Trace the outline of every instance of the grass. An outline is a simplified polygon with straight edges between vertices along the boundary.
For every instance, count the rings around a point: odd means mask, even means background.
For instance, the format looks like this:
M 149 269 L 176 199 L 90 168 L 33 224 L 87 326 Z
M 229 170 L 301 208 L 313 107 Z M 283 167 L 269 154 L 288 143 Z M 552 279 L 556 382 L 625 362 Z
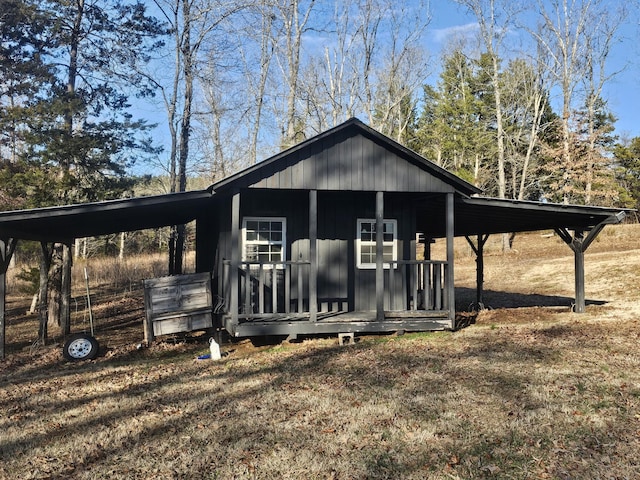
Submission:
M 534 234 L 517 238 L 518 253 L 487 255 L 487 296 L 492 308 L 481 312 L 473 325 L 457 332 L 411 333 L 400 336 L 362 336 L 356 344 L 339 347 L 335 338 L 315 338 L 296 343 L 256 348 L 246 341 L 223 344 L 224 359 L 218 362 L 195 360 L 207 351 L 206 336 L 194 336 L 178 342 L 168 338 L 145 349 L 135 348 L 142 337 L 141 314 L 117 333 L 117 325 L 99 317 L 99 339 L 107 345 L 106 353 L 93 362 L 74 364 L 63 362 L 58 347 L 14 348 L 0 369 L 0 478 L 89 478 L 299 479 L 548 479 L 640 478 L 640 368 L 639 275 L 638 226 L 616 227 L 587 257 L 587 297 L 607 302 L 588 306 L 586 315 L 573 315 L 564 301 L 571 295 L 572 273 L 545 271 L 572 260 L 569 249 L 547 248 Z M 472 287 L 475 259 L 461 255 L 456 270 L 461 290 Z M 10 320 L 7 333 L 12 346 L 27 344 L 21 338 L 35 327 L 29 316 L 17 324 Z M 110 311 L 123 316 L 137 293 L 107 295 Z M 532 297 L 542 304 L 528 307 Z

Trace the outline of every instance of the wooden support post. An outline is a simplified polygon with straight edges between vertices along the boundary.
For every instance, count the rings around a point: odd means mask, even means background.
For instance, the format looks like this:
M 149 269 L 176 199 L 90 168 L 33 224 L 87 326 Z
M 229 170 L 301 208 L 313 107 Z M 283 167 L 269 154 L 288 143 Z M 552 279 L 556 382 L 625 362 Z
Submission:
M 317 195 L 317 190 L 310 190 L 309 195 L 309 240 L 310 244 L 309 248 L 310 262 L 309 293 L 309 309 L 310 321 L 314 322 L 317 321 L 317 312 L 318 308 L 317 295 L 317 281 L 318 269 L 317 246 L 317 218 L 318 214 Z
M 483 252 L 484 246 L 489 237 L 488 233 L 485 235 L 479 234 L 477 237 L 477 244 L 474 244 L 469 236 L 464 236 L 476 255 L 476 262 L 477 266 L 476 271 L 476 306 L 479 310 L 484 308 L 483 292 L 484 292 L 483 286 L 484 282 L 484 265 Z
M 575 313 L 584 313 L 586 308 L 585 287 L 584 253 L 585 249 L 583 244 L 584 236 L 582 231 L 576 231 L 574 235 L 573 245 L 574 255 L 575 277 L 575 294 L 576 296 L 574 309 Z
M 71 328 L 70 319 L 71 285 L 72 259 L 71 248 L 72 241 L 71 243 L 64 243 L 62 247 L 63 251 L 61 290 L 60 318 L 62 334 L 64 335 L 68 335 Z
M 376 320 L 380 322 L 384 321 L 384 269 L 383 256 L 384 212 L 384 192 L 380 191 L 376 193 L 376 274 L 375 278 L 376 292 Z
M 0 238 L 0 360 L 5 359 L 6 331 L 6 274 L 14 251 L 17 243 L 17 240 L 13 238 Z
M 446 287 L 446 303 L 449 313 L 450 328 L 455 330 L 455 302 L 454 279 L 454 193 L 447 193 L 446 202 L 446 256 L 447 264 L 445 289 Z
M 231 266 L 229 287 L 231 295 L 229 308 L 233 324 L 238 324 L 239 304 L 239 271 L 241 258 L 240 251 L 240 193 L 236 192 L 232 197 L 231 208 Z
M 555 231 L 566 244 L 571 248 L 574 253 L 575 279 L 575 298 L 574 313 L 584 313 L 586 309 L 585 284 L 584 254 L 590 245 L 606 225 L 620 223 L 625 217 L 625 212 L 621 212 L 611 216 L 600 223 L 589 229 L 581 230 L 575 229 L 573 237 L 567 228 L 556 228 Z M 586 238 L 583 234 L 588 231 Z

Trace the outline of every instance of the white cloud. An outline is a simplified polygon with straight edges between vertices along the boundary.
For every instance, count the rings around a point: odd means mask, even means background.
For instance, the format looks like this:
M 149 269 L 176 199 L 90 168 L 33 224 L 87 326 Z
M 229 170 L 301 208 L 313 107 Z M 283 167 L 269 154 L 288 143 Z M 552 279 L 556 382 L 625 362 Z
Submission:
M 438 43 L 444 43 L 453 38 L 467 37 L 470 36 L 475 35 L 478 29 L 478 23 L 476 22 L 466 24 L 432 30 L 431 33 L 434 41 Z

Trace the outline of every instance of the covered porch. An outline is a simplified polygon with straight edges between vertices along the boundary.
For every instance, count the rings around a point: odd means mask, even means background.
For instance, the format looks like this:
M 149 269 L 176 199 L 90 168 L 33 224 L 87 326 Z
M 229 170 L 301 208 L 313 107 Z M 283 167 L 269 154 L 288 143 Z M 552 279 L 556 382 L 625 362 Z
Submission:
M 231 202 L 231 258 L 224 260 L 216 278 L 218 304 L 222 327 L 235 337 L 261 335 L 304 334 L 346 332 L 455 329 L 455 307 L 453 277 L 454 193 L 444 193 L 447 251 L 445 260 L 416 259 L 415 244 L 417 219 L 411 218 L 411 241 L 406 241 L 405 252 L 399 257 L 391 259 L 385 253 L 385 207 L 385 192 L 375 192 L 375 227 L 372 232 L 375 242 L 373 270 L 365 271 L 351 267 L 347 281 L 355 284 L 351 289 L 363 288 L 362 283 L 372 284 L 370 295 L 375 303 L 361 301 L 352 292 L 333 297 L 319 286 L 319 275 L 327 276 L 327 259 L 319 252 L 318 219 L 318 190 L 309 190 L 308 195 L 308 229 L 304 241 L 308 241 L 305 258 L 298 260 L 270 261 L 243 258 L 241 250 L 241 190 L 234 195 Z M 341 261 L 353 263 L 353 251 Z M 325 192 L 321 197 L 330 203 L 331 196 Z M 356 242 L 351 232 L 347 244 Z M 416 209 L 412 204 L 408 209 L 415 215 Z M 411 204 L 421 197 L 411 196 Z

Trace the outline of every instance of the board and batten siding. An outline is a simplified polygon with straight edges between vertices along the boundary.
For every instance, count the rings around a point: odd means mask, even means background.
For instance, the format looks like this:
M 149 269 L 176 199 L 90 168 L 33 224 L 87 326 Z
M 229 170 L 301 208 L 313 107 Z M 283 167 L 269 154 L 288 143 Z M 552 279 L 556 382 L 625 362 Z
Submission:
M 341 134 L 326 138 L 294 152 L 280 161 L 268 166 L 254 179 L 248 178 L 248 188 L 317 190 L 350 191 L 419 192 L 447 193 L 455 191 L 453 186 L 429 172 L 424 165 L 419 165 L 413 160 L 402 157 L 397 153 L 388 149 L 362 134 L 348 135 L 348 131 Z

